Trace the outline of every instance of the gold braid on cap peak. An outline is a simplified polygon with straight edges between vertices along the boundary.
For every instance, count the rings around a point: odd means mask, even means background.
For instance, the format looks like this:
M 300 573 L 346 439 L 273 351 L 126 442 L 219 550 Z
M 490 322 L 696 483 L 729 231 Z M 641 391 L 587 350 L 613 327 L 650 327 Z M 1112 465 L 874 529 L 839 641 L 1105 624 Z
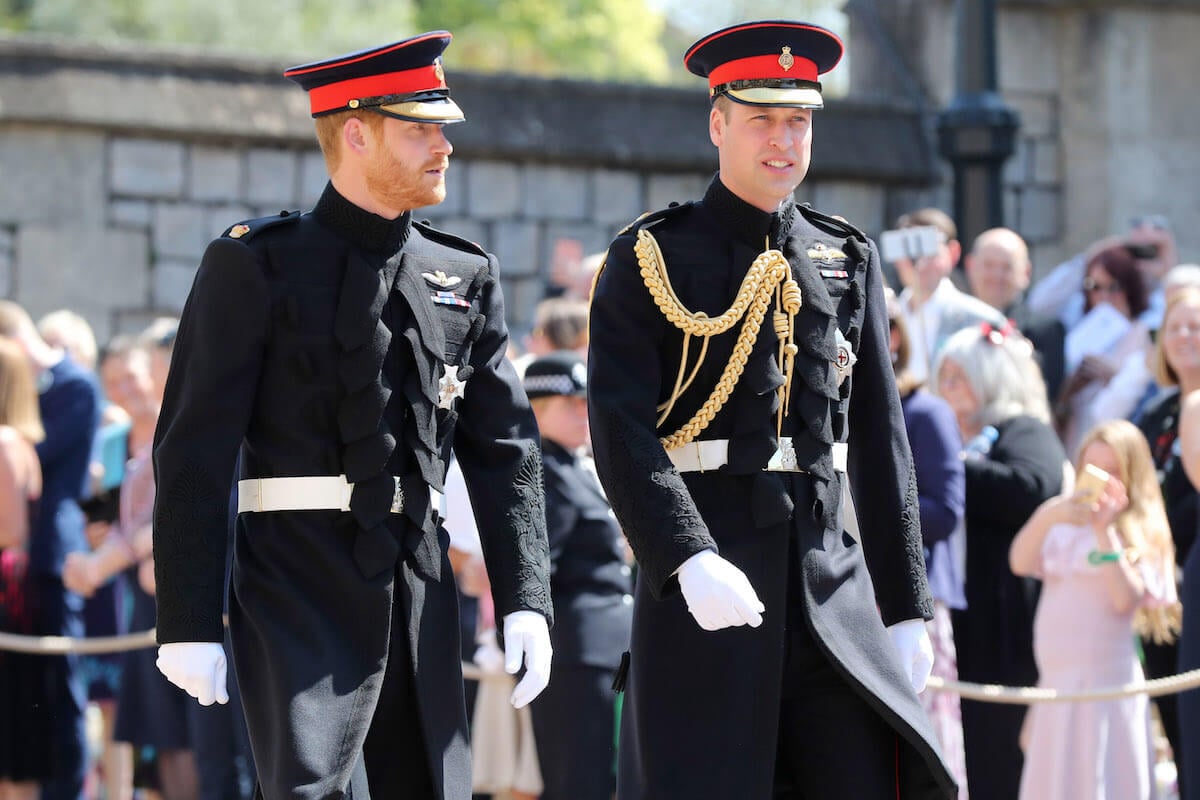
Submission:
M 635 250 L 643 280 L 660 311 L 684 335 L 683 350 L 675 385 L 670 398 L 658 407 L 657 425 L 663 424 L 683 392 L 689 388 L 705 358 L 710 337 L 729 331 L 739 320 L 745 319 L 729 361 L 712 393 L 692 418 L 674 433 L 659 439 L 664 448 L 670 450 L 691 442 L 707 427 L 725 404 L 740 379 L 774 295 L 777 310 L 773 325 L 780 340 L 780 366 L 786 380 L 780 388 L 780 409 L 777 421 L 777 435 L 781 429 L 784 406 L 791 383 L 794 356 L 797 350 L 794 340 L 794 319 L 801 306 L 801 291 L 791 275 L 789 263 L 780 250 L 768 248 L 756 258 L 749 268 L 730 307 L 721 315 L 711 318 L 703 312 L 692 313 L 681 302 L 671 285 L 662 252 L 656 240 L 647 229 L 638 230 Z M 696 363 L 685 381 L 691 336 L 699 336 L 704 340 Z

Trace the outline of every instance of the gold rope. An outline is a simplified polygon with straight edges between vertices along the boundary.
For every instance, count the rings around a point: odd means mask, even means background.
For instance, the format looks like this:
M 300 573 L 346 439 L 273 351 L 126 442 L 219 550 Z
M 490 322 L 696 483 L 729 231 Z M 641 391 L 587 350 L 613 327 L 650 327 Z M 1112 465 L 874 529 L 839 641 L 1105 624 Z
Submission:
M 685 389 L 690 385 L 706 355 L 709 338 L 727 331 L 744 318 L 732 355 L 712 393 L 692 418 L 674 433 L 659 439 L 665 449 L 672 449 L 693 441 L 711 422 L 727 401 L 741 376 L 775 292 L 783 284 L 780 303 L 787 315 L 786 331 L 780 332 L 778 323 L 775 330 L 781 337 L 780 365 L 785 375 L 785 384 L 780 391 L 790 388 L 793 350 L 794 318 L 800 307 L 800 290 L 790 276 L 790 265 L 779 250 L 769 249 L 758 256 L 748 270 L 730 307 L 720 316 L 713 318 L 702 312 L 691 312 L 682 303 L 672 287 L 661 250 L 653 235 L 644 229 L 638 231 L 635 251 L 644 283 L 664 317 L 685 334 L 685 344 L 693 336 L 703 337 L 704 341 L 698 361 L 686 382 L 681 379 L 687 371 L 687 350 L 685 346 L 672 394 L 666 402 L 658 407 L 660 425 Z

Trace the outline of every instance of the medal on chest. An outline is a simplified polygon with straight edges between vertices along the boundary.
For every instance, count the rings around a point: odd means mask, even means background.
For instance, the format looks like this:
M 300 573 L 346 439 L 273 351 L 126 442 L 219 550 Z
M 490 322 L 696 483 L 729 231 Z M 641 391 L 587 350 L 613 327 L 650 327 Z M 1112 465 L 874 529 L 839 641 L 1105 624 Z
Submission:
M 443 374 L 439 381 L 438 392 L 438 404 L 440 408 L 447 409 L 452 408 L 455 399 L 463 397 L 465 393 L 466 381 L 458 379 L 458 368 L 443 364 Z
M 857 361 L 857 357 L 850 343 L 842 333 L 840 329 L 836 329 L 836 355 L 834 363 L 838 378 L 838 385 L 841 386 L 852 371 L 853 367 Z

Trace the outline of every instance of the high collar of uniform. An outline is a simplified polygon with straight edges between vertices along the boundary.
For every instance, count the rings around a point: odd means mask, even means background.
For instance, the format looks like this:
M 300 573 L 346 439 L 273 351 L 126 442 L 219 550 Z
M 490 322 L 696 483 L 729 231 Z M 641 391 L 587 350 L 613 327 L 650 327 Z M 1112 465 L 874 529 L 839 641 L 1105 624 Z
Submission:
M 725 186 L 719 176 L 714 177 L 704 197 L 704 204 L 713 210 L 718 220 L 727 227 L 732 236 L 759 250 L 765 249 L 768 236 L 772 247 L 778 248 L 792 226 L 796 213 L 796 205 L 789 197 L 775 213 L 766 212 L 740 198 Z
M 406 212 L 396 219 L 390 220 L 361 208 L 342 196 L 330 181 L 313 210 L 313 214 L 336 233 L 368 251 L 390 255 L 399 251 L 407 240 L 411 227 L 412 213 Z

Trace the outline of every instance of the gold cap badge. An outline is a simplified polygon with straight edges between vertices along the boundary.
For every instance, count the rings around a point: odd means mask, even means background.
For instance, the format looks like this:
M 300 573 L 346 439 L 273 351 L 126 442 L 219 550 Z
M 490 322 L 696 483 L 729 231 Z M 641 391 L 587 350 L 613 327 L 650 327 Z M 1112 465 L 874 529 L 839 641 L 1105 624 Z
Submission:
M 782 46 L 782 52 L 778 59 L 779 66 L 786 71 L 791 69 L 795 62 L 793 54 L 792 56 L 790 46 Z
M 440 83 L 444 83 L 445 79 L 443 67 L 440 60 L 434 63 L 434 73 L 436 78 Z
M 229 232 L 228 237 L 236 239 L 240 238 L 250 231 L 250 226 L 243 224 L 239 224 L 232 227 Z

